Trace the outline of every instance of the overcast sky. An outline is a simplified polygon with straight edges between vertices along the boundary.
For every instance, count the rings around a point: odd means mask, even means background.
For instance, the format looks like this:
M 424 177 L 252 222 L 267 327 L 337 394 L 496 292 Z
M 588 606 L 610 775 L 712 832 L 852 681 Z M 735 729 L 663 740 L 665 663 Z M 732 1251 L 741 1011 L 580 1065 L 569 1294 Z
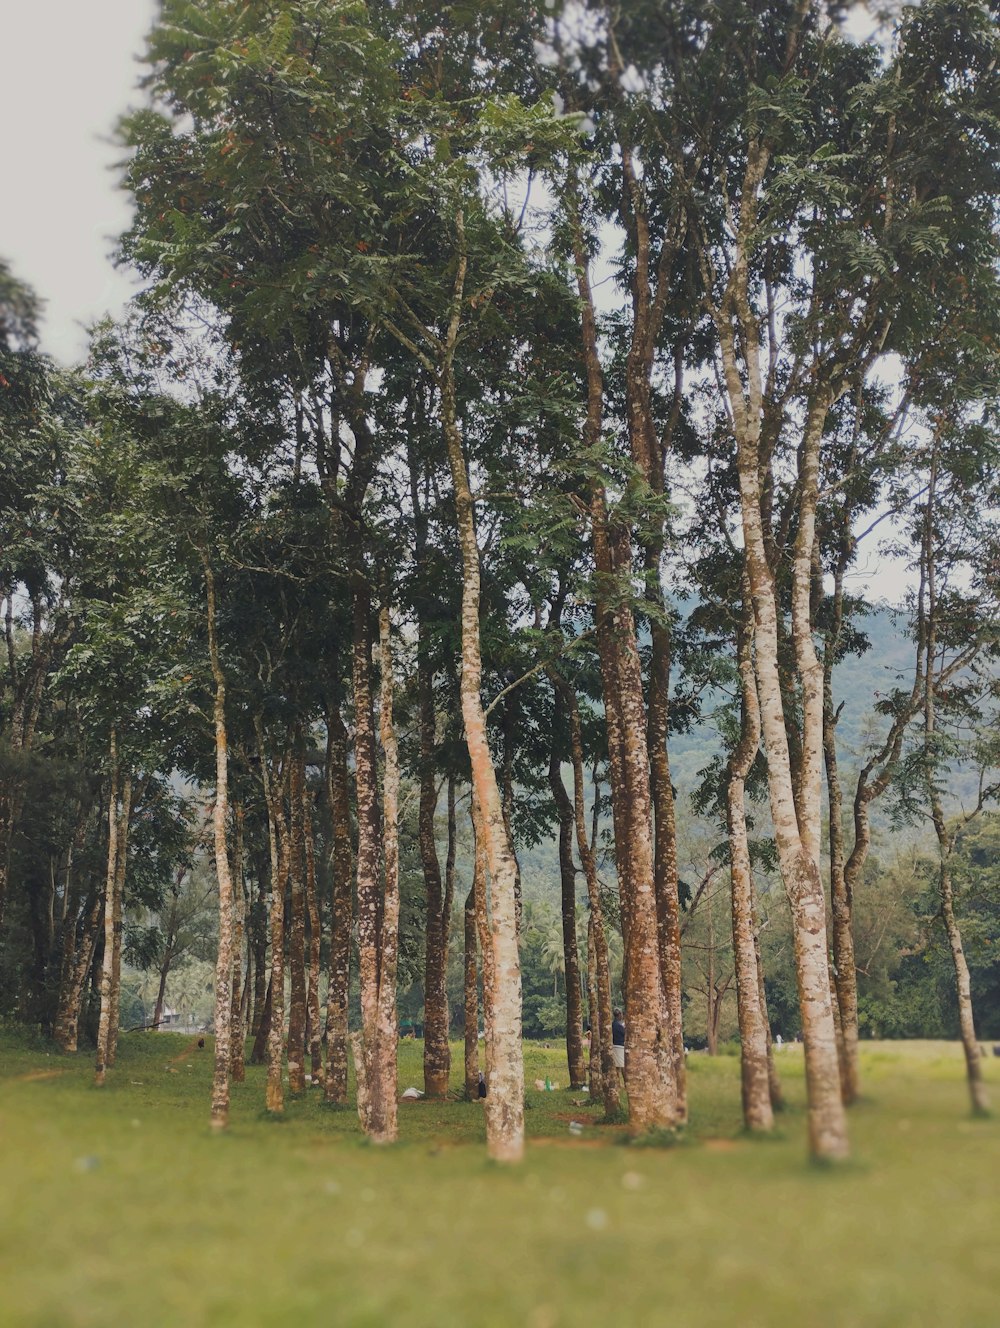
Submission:
M 139 71 L 135 58 L 153 21 L 154 0 L 10 0 L 4 5 L 0 44 L 0 122 L 3 126 L 3 160 L 0 169 L 0 256 L 45 300 L 46 316 L 42 331 L 43 349 L 66 363 L 82 358 L 86 343 L 84 326 L 109 311 L 117 313 L 130 292 L 130 281 L 109 262 L 115 238 L 128 224 L 129 210 L 112 168 L 122 152 L 111 141 L 116 118 L 141 99 L 135 89 Z

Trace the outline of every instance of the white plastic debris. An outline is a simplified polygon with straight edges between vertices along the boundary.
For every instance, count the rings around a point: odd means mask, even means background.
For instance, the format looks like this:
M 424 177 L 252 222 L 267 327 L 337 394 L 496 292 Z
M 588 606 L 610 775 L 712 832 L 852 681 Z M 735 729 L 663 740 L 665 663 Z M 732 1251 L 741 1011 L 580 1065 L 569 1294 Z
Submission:
M 402 1093 L 401 1098 L 406 1099 L 413 1100 L 422 1098 L 425 1095 L 423 1091 L 413 1086 L 410 1086 Z

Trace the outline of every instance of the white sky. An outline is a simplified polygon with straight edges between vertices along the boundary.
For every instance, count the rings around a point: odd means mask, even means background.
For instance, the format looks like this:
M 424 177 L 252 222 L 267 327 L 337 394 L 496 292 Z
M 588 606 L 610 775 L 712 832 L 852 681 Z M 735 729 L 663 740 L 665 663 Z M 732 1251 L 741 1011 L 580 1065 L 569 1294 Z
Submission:
M 81 359 L 86 346 L 85 326 L 108 312 L 118 313 L 132 288 L 129 278 L 114 269 L 109 261 L 115 238 L 129 224 L 129 207 L 117 186 L 113 164 L 123 153 L 110 141 L 117 117 L 141 99 L 135 88 L 139 72 L 135 59 L 154 18 L 154 0 L 0 0 L 0 125 L 4 126 L 0 222 L 0 254 L 45 302 L 42 347 L 63 363 Z

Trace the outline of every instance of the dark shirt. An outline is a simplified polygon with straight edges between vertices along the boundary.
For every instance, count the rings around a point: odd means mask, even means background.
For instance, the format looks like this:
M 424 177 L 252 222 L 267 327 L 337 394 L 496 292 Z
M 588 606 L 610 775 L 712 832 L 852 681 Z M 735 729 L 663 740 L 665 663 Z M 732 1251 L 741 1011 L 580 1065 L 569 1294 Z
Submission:
M 612 1029 L 613 1045 L 625 1046 L 625 1026 L 623 1022 L 619 1020 L 614 1020 L 612 1024 Z

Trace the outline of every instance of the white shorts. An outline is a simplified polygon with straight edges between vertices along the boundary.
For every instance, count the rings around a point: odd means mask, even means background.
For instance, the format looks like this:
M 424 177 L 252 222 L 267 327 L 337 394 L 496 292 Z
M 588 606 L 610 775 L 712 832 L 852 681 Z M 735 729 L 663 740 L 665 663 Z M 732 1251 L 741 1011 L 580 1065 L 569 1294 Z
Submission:
M 625 1064 L 625 1049 L 623 1045 L 616 1045 L 613 1048 L 614 1063 L 618 1069 L 624 1070 Z

